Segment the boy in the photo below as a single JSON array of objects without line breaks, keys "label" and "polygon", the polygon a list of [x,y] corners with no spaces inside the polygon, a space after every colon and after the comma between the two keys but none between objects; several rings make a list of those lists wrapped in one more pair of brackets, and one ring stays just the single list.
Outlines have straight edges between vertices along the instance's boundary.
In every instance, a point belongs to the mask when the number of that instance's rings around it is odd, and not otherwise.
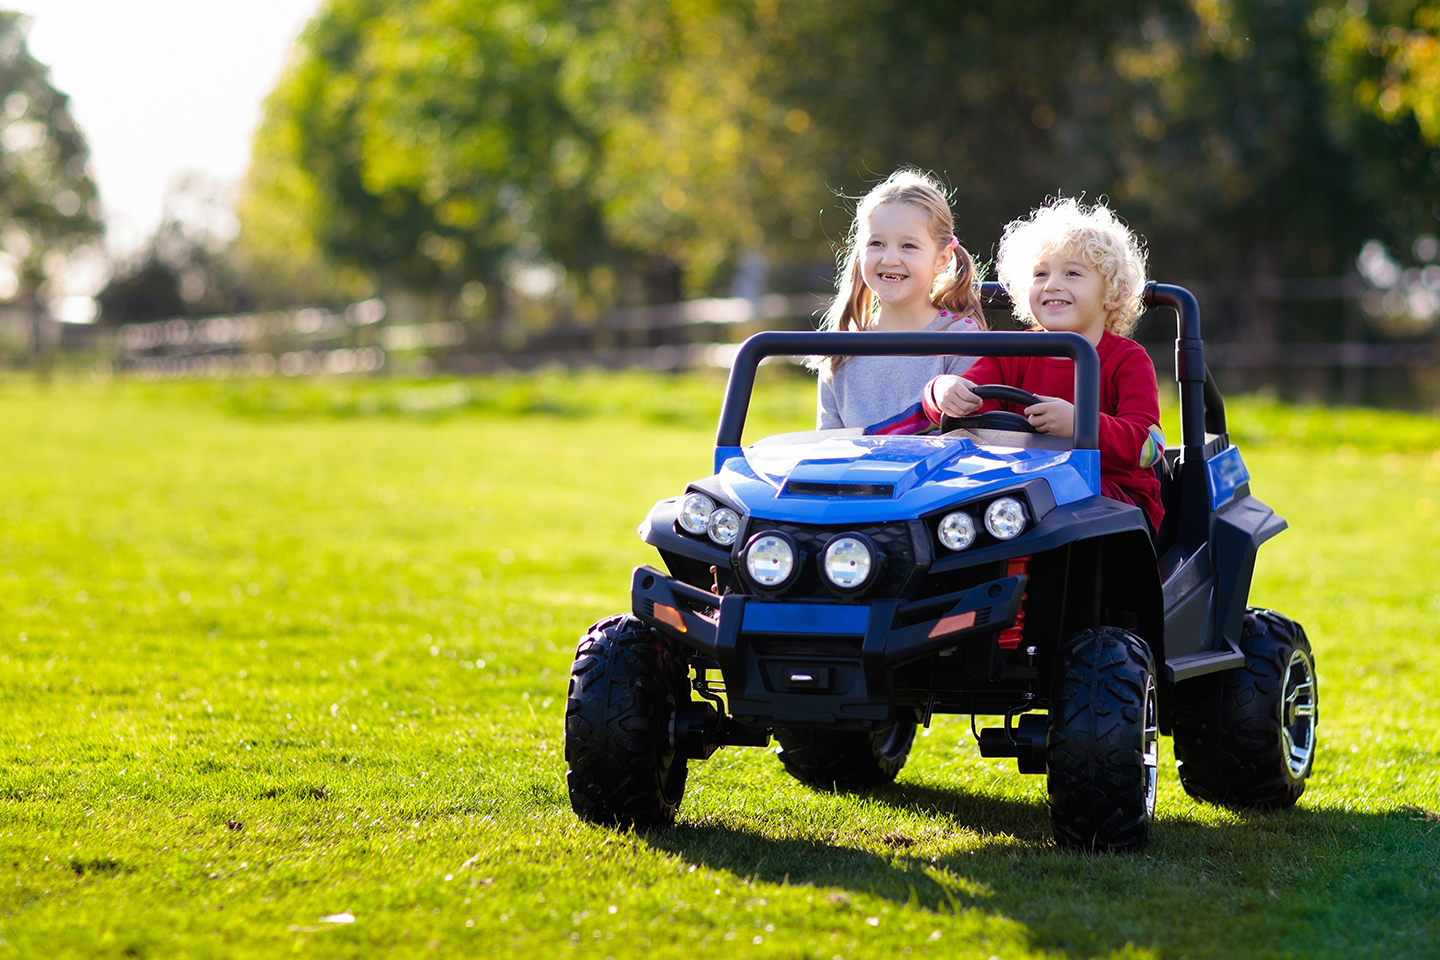
[{"label": "boy", "polygon": [[[1135,504],[1143,511],[1154,534],[1164,516],[1153,468],[1164,448],[1154,367],[1144,349],[1127,338],[1143,310],[1146,259],[1135,237],[1103,203],[1088,207],[1062,197],[1007,225],[997,257],[997,276],[1009,292],[1020,322],[1052,332],[1076,332],[1095,345],[1101,364],[1100,425],[1101,491],[1105,496]],[[988,383],[1015,385],[1043,399],[1021,411],[1039,433],[1073,437],[1073,362],[1059,357],[982,357],[967,372],[967,376],[941,375],[928,382],[921,399],[928,419],[938,423],[942,414],[965,417],[996,401],[981,401],[969,388]]]}]

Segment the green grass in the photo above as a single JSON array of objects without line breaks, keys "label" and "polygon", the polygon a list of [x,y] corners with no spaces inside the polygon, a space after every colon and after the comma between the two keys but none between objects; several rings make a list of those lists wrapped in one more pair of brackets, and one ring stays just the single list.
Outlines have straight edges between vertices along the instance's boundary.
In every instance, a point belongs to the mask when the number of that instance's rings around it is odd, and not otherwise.
[{"label": "green grass", "polygon": [[[882,957],[909,953],[951,957],[1435,957],[1440,933],[1440,709],[1434,696],[1440,599],[1432,547],[1440,533],[1440,421],[1371,411],[1328,412],[1233,398],[1228,409],[1260,496],[1290,520],[1292,529],[1262,548],[1252,598],[1303,621],[1316,647],[1321,687],[1321,749],[1315,774],[1296,811],[1245,815],[1200,805],[1182,795],[1166,748],[1156,839],[1142,856],[1061,853],[1050,843],[1042,780],[976,755],[963,719],[937,718],[892,789],[857,795],[817,794],[787,779],[770,751],[728,749],[693,767],[678,827],[644,836],[579,824],[566,800],[559,733],[573,640],[588,622],[626,607],[629,567],[656,559],[633,532],[650,504],[708,471],[719,387],[714,377],[542,376],[417,385],[360,382],[165,384],[0,381],[0,919],[0,956],[309,956],[440,955]],[[811,415],[810,386],[777,372],[751,432],[790,427]],[[353,924],[320,922],[347,911]]]}]

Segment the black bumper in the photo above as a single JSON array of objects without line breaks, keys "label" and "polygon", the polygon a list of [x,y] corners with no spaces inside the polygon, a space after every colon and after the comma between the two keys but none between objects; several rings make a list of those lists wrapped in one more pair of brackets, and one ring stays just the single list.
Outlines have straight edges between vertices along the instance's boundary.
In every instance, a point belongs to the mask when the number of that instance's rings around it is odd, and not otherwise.
[{"label": "black bumper", "polygon": [[879,600],[863,604],[808,600],[783,602],[738,595],[720,597],[676,580],[651,566],[636,567],[632,579],[632,607],[636,616],[665,635],[714,660],[722,674],[729,711],[739,722],[761,726],[851,722],[863,728],[893,718],[892,672],[896,668],[980,636],[991,636],[1015,623],[1028,578],[1023,574],[990,581],[961,591],[917,601]]}]

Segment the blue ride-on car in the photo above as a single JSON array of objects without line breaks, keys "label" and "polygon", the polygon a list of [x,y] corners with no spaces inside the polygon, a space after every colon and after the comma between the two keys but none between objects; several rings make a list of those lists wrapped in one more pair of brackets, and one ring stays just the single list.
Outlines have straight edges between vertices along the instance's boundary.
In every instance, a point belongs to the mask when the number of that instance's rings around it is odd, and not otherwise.
[{"label": "blue ride-on car", "polygon": [[[1318,703],[1313,652],[1299,623],[1246,604],[1258,548],[1286,523],[1249,491],[1249,470],[1227,434],[1223,401],[1205,365],[1197,302],[1183,287],[1150,284],[1145,305],[1172,308],[1178,317],[1175,365],[1182,439],[1158,464],[1166,519],[1153,537],[1139,507],[1100,496],[1098,356],[1087,340],[1071,333],[760,333],[743,343],[732,366],[717,433],[714,475],[655,505],[639,529],[666,567],[639,566],[632,574],[632,611],[594,623],[579,641],[567,697],[564,748],[572,809],[587,821],[637,827],[668,826],[680,806],[689,765],[725,745],[779,746],[779,760],[795,778],[821,789],[872,789],[894,781],[914,743],[916,729],[937,714],[968,714],[981,756],[1015,758],[1021,773],[1046,774],[1053,835],[1061,847],[1136,850],[1148,842],[1154,815],[1160,734],[1172,736],[1181,784],[1195,799],[1235,807],[1289,807],[1301,796],[1315,758]],[[1018,414],[998,411],[944,423],[938,436],[867,436],[844,428],[782,435],[740,445],[757,366],[765,356],[955,354],[1069,357],[1075,364],[1075,438],[1036,435]],[[1021,390],[991,387],[996,398],[1022,405],[1036,401]],[[985,284],[986,306],[1009,305],[998,286]]]}]

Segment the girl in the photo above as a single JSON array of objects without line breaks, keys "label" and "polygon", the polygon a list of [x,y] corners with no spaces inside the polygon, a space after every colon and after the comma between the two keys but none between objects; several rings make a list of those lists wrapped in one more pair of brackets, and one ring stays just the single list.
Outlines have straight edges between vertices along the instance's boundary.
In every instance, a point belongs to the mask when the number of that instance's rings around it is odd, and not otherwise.
[{"label": "girl", "polygon": [[[976,331],[984,329],[983,313],[976,286],[976,271],[970,255],[959,245],[948,200],[935,180],[917,171],[902,168],[872,190],[861,201],[837,279],[837,296],[820,325],[823,331]],[[910,434],[929,429],[930,423],[917,399],[928,380],[941,374],[962,374],[975,360],[969,357],[835,357],[811,358],[808,365],[819,372],[816,428],[859,427],[867,434]]]}]

